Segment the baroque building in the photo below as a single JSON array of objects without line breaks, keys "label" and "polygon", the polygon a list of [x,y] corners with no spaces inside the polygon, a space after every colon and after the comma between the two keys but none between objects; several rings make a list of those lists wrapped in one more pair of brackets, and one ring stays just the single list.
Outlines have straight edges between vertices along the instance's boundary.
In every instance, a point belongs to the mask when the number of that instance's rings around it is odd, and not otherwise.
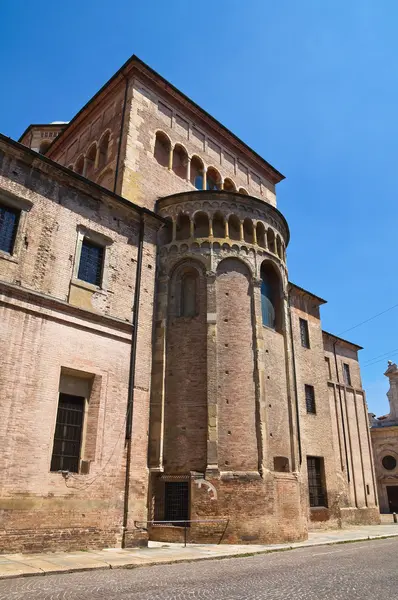
[{"label": "baroque building", "polygon": [[183,522],[190,520],[190,540],[259,543],[305,539],[309,528],[378,522],[379,517],[365,395],[361,382],[357,345],[322,330],[319,307],[326,301],[289,281],[286,258],[290,229],[276,202],[276,187],[284,175],[134,55],[70,121],[28,126],[18,143],[0,135],[0,282],[1,338],[0,400],[1,404],[0,548],[3,552],[145,544],[148,539],[180,540]]},{"label": "baroque building", "polygon": [[376,418],[372,412],[369,416],[374,457],[377,486],[380,508],[381,513],[398,513],[398,365],[388,360],[388,368],[384,374],[389,380],[389,390],[387,394],[390,407],[390,412],[386,415]]}]

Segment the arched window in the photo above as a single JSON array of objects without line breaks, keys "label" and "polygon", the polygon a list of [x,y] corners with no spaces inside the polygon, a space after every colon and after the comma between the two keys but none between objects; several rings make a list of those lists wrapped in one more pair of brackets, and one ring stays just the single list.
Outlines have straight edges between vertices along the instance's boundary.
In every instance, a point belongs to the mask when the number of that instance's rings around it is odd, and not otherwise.
[{"label": "arched window", "polygon": [[240,222],[237,216],[233,215],[230,215],[228,222],[229,232],[229,238],[235,240],[239,240],[241,239],[240,230]]},{"label": "arched window", "polygon": [[176,175],[186,180],[187,176],[188,156],[186,151],[183,146],[177,144],[174,148],[173,152],[173,156],[172,169]]},{"label": "arched window", "polygon": [[193,317],[197,315],[197,299],[198,277],[197,271],[192,270],[183,274],[181,279],[180,296],[180,317]]},{"label": "arched window", "polygon": [[196,189],[203,190],[203,179],[204,167],[203,163],[199,157],[193,156],[191,160],[190,171],[190,180],[192,184]]},{"label": "arched window", "polygon": [[245,242],[252,244],[254,243],[254,237],[253,224],[251,220],[246,218],[243,223],[244,239]]},{"label": "arched window", "polygon": [[209,237],[209,219],[207,214],[203,212],[199,212],[195,214],[194,221],[194,237],[196,238]]},{"label": "arched window", "polygon": [[240,189],[239,187],[239,193],[246,195],[248,195],[248,193],[245,189],[241,187]]},{"label": "arched window", "polygon": [[256,226],[256,231],[257,243],[260,247],[264,248],[266,247],[265,238],[265,228],[263,224],[264,223],[258,222]]},{"label": "arched window", "polygon": [[276,245],[277,253],[278,257],[282,259],[283,258],[282,251],[282,247],[281,240],[279,236],[280,235],[277,235],[276,240]]},{"label": "arched window", "polygon": [[236,187],[234,183],[231,179],[227,178],[224,181],[223,190],[229,192],[236,192]]},{"label": "arched window", "polygon": [[40,145],[39,148],[39,153],[44,154],[45,154],[51,144],[51,141],[49,140],[43,140]]},{"label": "arched window", "polygon": [[270,263],[264,262],[261,267],[261,296],[262,318],[263,325],[276,330],[281,330],[282,326],[281,304],[280,281],[276,271]]},{"label": "arched window", "polygon": [[85,177],[89,178],[89,179],[93,177],[93,175],[95,167],[95,163],[97,151],[96,145],[94,144],[93,144],[88,151],[86,157],[86,166]]},{"label": "arched window", "polygon": [[219,173],[215,168],[211,167],[210,166],[207,170],[206,177],[206,189],[209,190],[220,190],[221,188],[221,177]]},{"label": "arched window", "polygon": [[270,227],[267,232],[267,240],[268,250],[273,253],[276,253],[275,242],[275,235],[272,229]]},{"label": "arched window", "polygon": [[181,240],[190,239],[190,217],[186,214],[180,213],[177,218],[176,229],[176,239]]},{"label": "arched window", "polygon": [[213,236],[217,238],[225,238],[225,223],[224,218],[222,214],[218,212],[214,214],[212,222],[213,230]]},{"label": "arched window", "polygon": [[84,157],[82,156],[80,156],[77,161],[75,166],[75,170],[77,174],[83,175],[84,167]]},{"label": "arched window", "polygon": [[110,133],[108,130],[102,137],[99,144],[99,152],[98,167],[99,169],[103,169],[106,165],[108,162],[109,141],[110,139]]},{"label": "arched window", "polygon": [[165,133],[161,132],[157,132],[155,142],[154,156],[157,161],[160,165],[165,167],[169,167],[169,163],[171,150],[171,144],[169,139]]}]

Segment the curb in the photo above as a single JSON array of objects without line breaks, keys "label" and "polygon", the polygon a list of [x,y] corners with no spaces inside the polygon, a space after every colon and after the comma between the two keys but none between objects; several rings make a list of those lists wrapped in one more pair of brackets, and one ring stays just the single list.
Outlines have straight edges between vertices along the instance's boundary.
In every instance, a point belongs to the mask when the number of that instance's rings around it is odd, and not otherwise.
[{"label": "curb", "polygon": [[396,534],[369,536],[354,539],[333,541],[317,542],[304,545],[293,545],[280,548],[261,550],[246,553],[215,556],[207,556],[195,558],[178,558],[167,561],[155,561],[142,564],[133,562],[121,565],[114,566],[109,563],[100,566],[92,567],[73,567],[65,569],[46,571],[42,569],[39,572],[15,574],[0,576],[0,582],[11,579],[26,577],[47,576],[73,573],[113,569],[130,569],[187,563],[229,559],[244,558],[262,555],[324,546],[350,544],[359,542],[372,541],[394,538],[398,537],[398,531]]}]

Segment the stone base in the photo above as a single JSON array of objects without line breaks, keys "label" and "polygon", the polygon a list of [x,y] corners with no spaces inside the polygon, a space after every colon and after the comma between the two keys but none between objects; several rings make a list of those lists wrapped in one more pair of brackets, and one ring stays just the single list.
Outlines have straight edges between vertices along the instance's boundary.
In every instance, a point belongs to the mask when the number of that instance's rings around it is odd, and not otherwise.
[{"label": "stone base", "polygon": [[130,530],[130,529],[126,530],[123,537],[122,546],[123,548],[146,547],[148,546],[148,532],[145,530],[135,528]]},{"label": "stone base", "polygon": [[11,553],[34,553],[50,551],[69,551],[95,549],[120,546],[121,542],[120,530],[102,530],[92,527],[86,528],[63,528],[57,529],[53,528],[39,529],[16,529],[4,530],[0,532],[0,554]]},{"label": "stone base", "polygon": [[370,508],[344,508],[340,509],[341,517],[341,524],[343,527],[349,525],[375,525],[380,524],[380,515],[378,507],[372,507]]}]

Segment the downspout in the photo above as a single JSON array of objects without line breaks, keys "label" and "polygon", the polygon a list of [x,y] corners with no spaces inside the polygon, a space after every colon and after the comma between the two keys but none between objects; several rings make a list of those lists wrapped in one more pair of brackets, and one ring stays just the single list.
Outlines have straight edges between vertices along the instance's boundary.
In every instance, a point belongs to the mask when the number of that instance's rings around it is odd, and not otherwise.
[{"label": "downspout", "polygon": [[124,98],[122,112],[121,126],[120,128],[118,148],[117,155],[115,171],[115,177],[114,181],[113,192],[116,193],[117,181],[118,179],[121,150],[125,117],[127,103],[128,87],[128,78],[123,74],[126,83],[125,88]]},{"label": "downspout", "polygon": [[132,337],[130,357],[129,377],[128,386],[128,398],[126,416],[126,422],[125,439],[127,447],[124,498],[123,528],[122,547],[125,547],[125,538],[128,521],[129,505],[129,489],[131,462],[132,442],[132,427],[133,419],[134,397],[135,374],[138,330],[139,308],[142,266],[143,246],[145,226],[144,216],[141,212],[140,220],[135,284],[132,327]]},{"label": "downspout", "polygon": [[299,456],[299,464],[301,467],[302,461],[302,452],[301,437],[300,420],[299,409],[298,390],[297,379],[296,366],[293,333],[292,319],[290,299],[290,294],[289,296],[288,303],[289,311],[289,315],[290,333],[292,349],[293,378],[295,398],[296,417],[297,425],[298,450]]},{"label": "downspout", "polygon": [[337,338],[333,343],[333,351],[334,355],[336,372],[337,382],[337,386],[339,394],[339,398],[341,415],[342,426],[346,463],[347,477],[349,483],[350,481],[350,474],[348,456],[347,446],[346,435],[344,420],[344,415],[342,401],[340,382],[338,367],[336,351],[336,345],[338,341]]}]

